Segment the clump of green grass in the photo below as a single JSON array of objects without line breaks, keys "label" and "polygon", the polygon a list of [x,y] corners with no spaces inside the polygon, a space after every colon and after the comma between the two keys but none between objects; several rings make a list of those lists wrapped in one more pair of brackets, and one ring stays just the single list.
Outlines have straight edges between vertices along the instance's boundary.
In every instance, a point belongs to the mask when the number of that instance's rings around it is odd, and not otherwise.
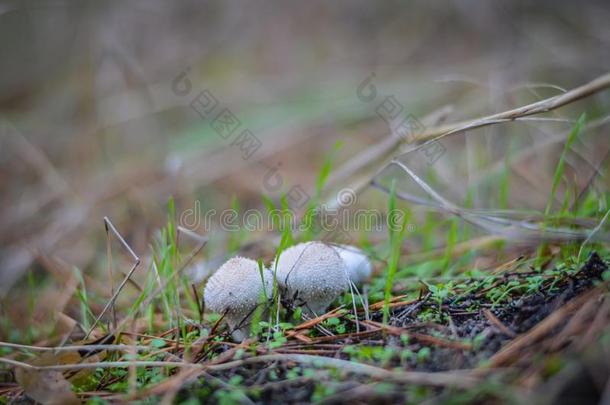
[{"label": "clump of green grass", "polygon": [[[542,226],[543,232],[547,225],[547,219],[550,215],[555,200],[558,187],[562,180],[565,168],[565,159],[573,144],[580,134],[584,125],[586,118],[586,113],[582,113],[571,131],[568,135],[567,139],[554,172],[550,195],[544,212],[545,220]],[[562,219],[569,216],[568,208],[569,208],[570,193],[567,187],[559,214],[553,222],[556,222],[557,219]],[[537,266],[539,267],[545,261],[545,252],[548,246],[546,243],[542,243],[538,250],[538,255]]]},{"label": "clump of green grass", "polygon": [[568,136],[554,173],[550,196],[545,209],[545,216],[549,215],[556,196],[557,189],[562,179],[565,167],[565,160],[566,156],[573,144],[580,134],[584,125],[586,118],[586,113],[582,113]]},{"label": "clump of green grass", "polygon": [[73,271],[79,282],[79,286],[76,291],[76,294],[80,305],[81,321],[84,330],[89,330],[92,323],[92,320],[96,318],[91,309],[89,298],[82,273],[78,268],[74,267]]},{"label": "clump of green grass", "polygon": [[173,199],[170,199],[168,205],[168,217],[167,226],[161,230],[160,236],[157,240],[153,248],[153,258],[152,265],[153,273],[157,279],[160,287],[164,281],[168,283],[161,293],[160,299],[164,315],[169,322],[170,327],[178,326],[179,321],[182,316],[180,301],[179,285],[173,276],[174,271],[180,261],[180,255],[177,244],[177,239],[175,219],[175,207]]},{"label": "clump of green grass", "polygon": [[[402,221],[399,220],[399,214],[396,207],[396,188],[395,181],[392,182],[388,205],[388,216],[390,217],[388,221],[388,236],[390,248],[390,255],[388,263],[384,294],[383,323],[387,324],[389,317],[389,305],[391,297],[392,288],[399,261],[401,254],[401,248],[404,237],[407,224],[410,218],[410,211],[404,209]],[[394,228],[398,225],[398,229]]]}]

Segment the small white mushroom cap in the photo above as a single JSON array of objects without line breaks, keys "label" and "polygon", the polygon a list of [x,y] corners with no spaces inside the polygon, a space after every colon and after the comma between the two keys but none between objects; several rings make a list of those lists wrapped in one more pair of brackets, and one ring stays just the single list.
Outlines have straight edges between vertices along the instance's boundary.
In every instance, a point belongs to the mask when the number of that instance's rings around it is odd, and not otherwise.
[{"label": "small white mushroom cap", "polygon": [[[347,268],[339,255],[332,247],[320,242],[306,242],[291,247],[282,252],[277,263],[277,277],[278,283],[288,298],[296,298],[297,302],[302,303],[306,311],[315,314],[321,314],[348,286]],[[270,269],[275,271],[275,262]]]},{"label": "small white mushroom cap", "polygon": [[217,313],[225,314],[225,320],[232,331],[232,338],[237,341],[242,341],[249,333],[249,321],[261,299],[263,291],[268,298],[272,295],[273,287],[273,274],[267,269],[263,268],[264,284],[261,278],[258,263],[253,260],[242,257],[233,257],[226,262],[209,278],[204,291],[205,308]]},{"label": "small white mushroom cap", "polygon": [[355,284],[359,284],[368,280],[372,273],[372,265],[366,253],[357,247],[349,245],[337,245],[333,246],[343,260],[346,265],[349,278]]}]

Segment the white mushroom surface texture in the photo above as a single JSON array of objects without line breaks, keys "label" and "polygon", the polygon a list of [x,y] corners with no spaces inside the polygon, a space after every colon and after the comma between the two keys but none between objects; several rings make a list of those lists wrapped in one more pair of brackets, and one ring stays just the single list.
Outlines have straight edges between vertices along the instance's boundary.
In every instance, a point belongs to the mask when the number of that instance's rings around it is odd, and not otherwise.
[{"label": "white mushroom surface texture", "polygon": [[[295,299],[295,304],[303,306],[305,311],[317,315],[322,314],[336,298],[345,291],[348,286],[347,268],[338,253],[330,246],[316,241],[302,243],[289,248],[281,253],[277,262],[277,279],[280,286],[289,299]],[[275,263],[272,263],[271,270],[275,271]]]},{"label": "white mushroom surface texture", "polygon": [[349,279],[355,284],[359,284],[368,280],[372,273],[372,265],[366,253],[357,247],[349,245],[338,245],[333,246],[343,260],[347,268]]},{"label": "white mushroom surface texture", "polygon": [[225,314],[225,320],[231,329],[234,340],[241,341],[246,337],[249,331],[248,323],[257,306],[263,299],[271,297],[273,289],[273,274],[264,267],[263,272],[264,283],[261,277],[258,263],[254,260],[242,257],[233,257],[226,262],[209,278],[204,291],[204,299],[206,308],[216,313]]}]

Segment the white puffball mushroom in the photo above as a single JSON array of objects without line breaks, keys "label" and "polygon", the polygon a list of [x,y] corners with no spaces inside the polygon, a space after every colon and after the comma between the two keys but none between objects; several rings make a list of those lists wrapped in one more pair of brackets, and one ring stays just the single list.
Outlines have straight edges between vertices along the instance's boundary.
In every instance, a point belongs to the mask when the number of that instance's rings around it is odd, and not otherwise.
[{"label": "white puffball mushroom", "polygon": [[205,308],[217,313],[225,314],[224,319],[232,331],[232,336],[235,341],[240,342],[249,335],[249,321],[261,299],[263,292],[268,299],[272,295],[273,287],[273,274],[267,269],[263,268],[264,284],[262,280],[258,263],[254,260],[242,257],[233,257],[226,262],[209,278],[204,291]]},{"label": "white puffball mushroom", "polygon": [[357,284],[363,283],[369,279],[372,273],[372,265],[366,253],[357,247],[349,245],[335,245],[334,248],[343,260],[347,268],[348,275],[352,283]]},{"label": "white puffball mushroom", "polygon": [[[324,312],[327,308],[348,286],[347,268],[339,255],[332,247],[320,242],[306,242],[291,247],[282,252],[277,263],[277,282],[290,299],[296,298],[296,302],[302,304],[306,312],[318,315]],[[270,269],[275,271],[275,262]]]}]

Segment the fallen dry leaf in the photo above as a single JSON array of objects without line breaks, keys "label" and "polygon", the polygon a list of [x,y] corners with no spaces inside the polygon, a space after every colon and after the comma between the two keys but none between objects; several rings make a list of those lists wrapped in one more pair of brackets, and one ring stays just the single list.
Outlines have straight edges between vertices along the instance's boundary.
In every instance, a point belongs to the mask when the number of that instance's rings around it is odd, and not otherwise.
[{"label": "fallen dry leaf", "polygon": [[[15,376],[17,381],[24,391],[27,396],[44,405],[75,404],[81,403],[71,389],[71,385],[61,372],[49,370],[34,370],[18,367],[15,369]],[[80,362],[81,358],[78,352],[63,352],[58,354],[45,353],[32,361],[29,364],[40,366],[46,365],[67,364],[74,364]]]},{"label": "fallen dry leaf", "polygon": [[44,405],[75,404],[80,404],[80,402],[72,391],[70,383],[66,380],[61,372],[44,370],[42,371],[17,368],[15,372],[17,382],[20,384],[27,396]]}]

